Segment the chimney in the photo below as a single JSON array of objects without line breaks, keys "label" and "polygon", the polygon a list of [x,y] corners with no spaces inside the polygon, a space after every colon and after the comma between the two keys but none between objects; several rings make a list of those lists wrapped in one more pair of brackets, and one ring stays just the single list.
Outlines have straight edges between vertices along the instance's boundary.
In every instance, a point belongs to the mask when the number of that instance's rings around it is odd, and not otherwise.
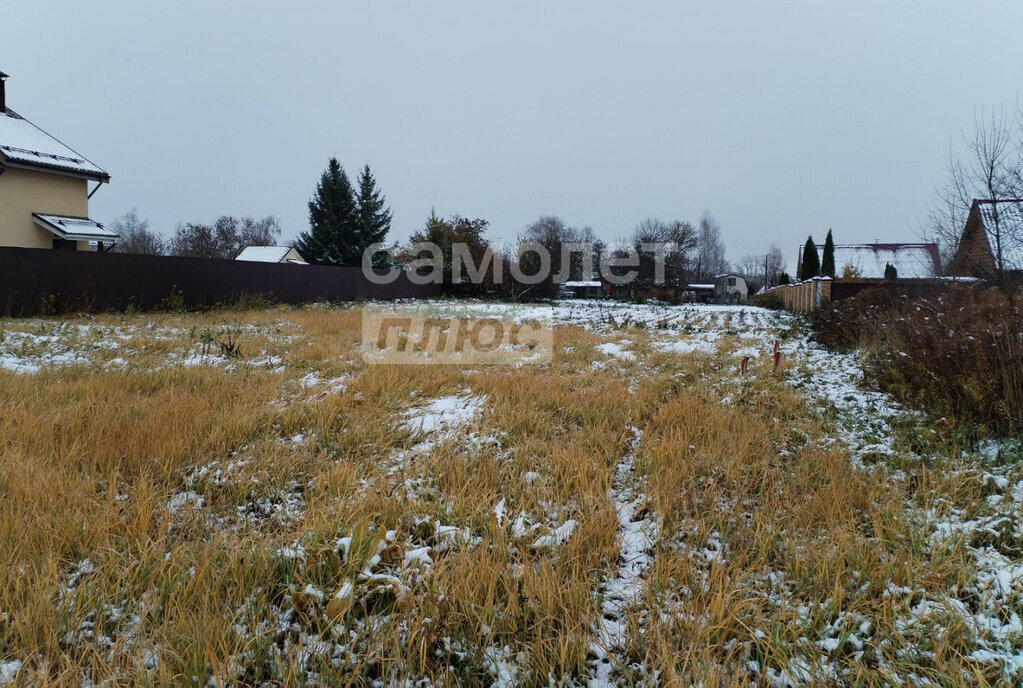
[{"label": "chimney", "polygon": [[0,71],[0,113],[6,112],[5,87],[5,82],[8,77],[8,75]]}]

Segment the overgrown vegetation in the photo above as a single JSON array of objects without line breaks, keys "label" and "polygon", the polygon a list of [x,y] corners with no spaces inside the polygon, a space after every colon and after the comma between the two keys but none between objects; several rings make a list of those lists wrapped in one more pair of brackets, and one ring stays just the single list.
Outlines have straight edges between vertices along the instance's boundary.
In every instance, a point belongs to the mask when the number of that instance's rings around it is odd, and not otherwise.
[{"label": "overgrown vegetation", "polygon": [[846,350],[862,346],[868,353],[868,371],[880,387],[901,399],[962,424],[982,424],[997,432],[1023,435],[1023,316],[1018,298],[1011,301],[1002,291],[975,286],[958,286],[933,296],[905,297],[886,290],[868,290],[854,298],[833,303],[812,317],[820,342]]},{"label": "overgrown vegetation", "polygon": [[[971,538],[933,537],[929,516],[985,519],[983,546],[1017,558],[1023,539],[1004,525],[1023,479],[1011,465],[957,466],[962,453],[929,430],[890,436],[891,457],[878,459],[874,406],[843,414],[817,406],[809,386],[829,384],[819,360],[842,364],[843,357],[820,351],[811,365],[790,316],[754,310],[621,306],[602,321],[592,312],[557,328],[555,362],[542,367],[366,366],[360,359],[358,307],[6,321],[0,330],[0,412],[0,601],[0,668],[19,685],[367,686],[796,685],[1005,685],[1014,678],[1004,657],[1019,635],[973,623],[973,613],[1018,618],[1022,598],[1011,574],[993,611],[971,555]],[[636,595],[610,616],[606,598],[635,566]],[[769,361],[774,338],[786,352],[779,371]],[[603,662],[600,628],[616,630]],[[860,435],[871,447],[852,451],[846,436]],[[951,594],[971,604],[964,616],[947,599]],[[753,357],[746,375],[737,372],[742,356]]]}]

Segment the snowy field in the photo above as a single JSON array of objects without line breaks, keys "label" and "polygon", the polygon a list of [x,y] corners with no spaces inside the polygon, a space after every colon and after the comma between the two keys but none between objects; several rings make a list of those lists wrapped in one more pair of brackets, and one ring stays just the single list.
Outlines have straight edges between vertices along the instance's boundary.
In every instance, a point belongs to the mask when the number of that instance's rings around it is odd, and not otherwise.
[{"label": "snowy field", "polygon": [[[371,685],[376,686],[515,685],[1022,685],[1023,679],[1023,464],[1018,442],[967,439],[863,386],[858,355],[832,353],[813,343],[801,319],[753,307],[638,305],[566,300],[553,307],[437,301],[429,309],[458,317],[504,316],[555,327],[554,363],[534,366],[369,366],[359,358],[359,309],[318,307],[253,312],[0,321],[0,390],[3,407],[0,489],[0,685]],[[776,340],[783,356],[776,370],[771,353]]]}]

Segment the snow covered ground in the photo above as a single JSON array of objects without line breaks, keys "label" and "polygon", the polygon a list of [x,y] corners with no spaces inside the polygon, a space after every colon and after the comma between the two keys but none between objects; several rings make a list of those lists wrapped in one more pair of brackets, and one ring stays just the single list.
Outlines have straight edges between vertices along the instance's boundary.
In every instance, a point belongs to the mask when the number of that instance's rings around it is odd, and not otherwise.
[{"label": "snow covered ground", "polygon": [[[833,613],[833,599],[810,604],[797,597],[783,566],[751,577],[757,593],[779,608],[792,608],[809,630],[784,668],[750,655],[735,674],[778,687],[852,681],[849,666],[863,659],[870,645],[893,651],[909,663],[926,664],[932,638],[953,632],[964,634],[966,660],[990,669],[1007,685],[1023,685],[1023,452],[1015,442],[961,443],[953,463],[934,454],[935,430],[924,416],[904,408],[884,394],[863,388],[864,373],[857,355],[831,352],[814,343],[799,318],[753,307],[563,301],[552,306],[438,301],[423,306],[460,317],[504,317],[581,328],[594,338],[587,369],[620,373],[633,393],[648,370],[665,357],[700,357],[727,405],[739,391],[739,360],[749,356],[751,376],[771,370],[773,344],[780,342],[786,382],[831,429],[820,448],[840,448],[854,469],[868,476],[878,471],[900,484],[909,479],[907,466],[930,465],[947,480],[978,484],[986,495],[981,502],[961,502],[950,496],[908,498],[902,513],[920,532],[920,546],[938,554],[958,547],[969,556],[970,572],[957,587],[938,591],[910,581],[864,580],[861,585],[878,586],[898,611],[899,640],[875,637],[880,620],[863,613]],[[355,667],[368,650],[363,635],[391,622],[391,610],[360,620],[350,634],[337,625],[321,634],[311,633],[294,600],[325,607],[328,618],[343,619],[354,602],[397,610],[447,553],[478,548],[487,533],[463,520],[420,477],[388,495],[401,498],[415,536],[401,543],[392,529],[375,536],[355,530],[329,546],[331,554],[358,571],[353,581],[332,589],[310,583],[267,609],[237,608],[239,634],[277,634],[278,664],[287,656],[315,683],[317,662]],[[304,362],[292,353],[303,345],[301,327],[284,321],[271,325],[228,325],[196,331],[127,318],[111,324],[5,321],[0,328],[0,375],[32,376],[66,369],[121,371],[208,366],[239,374],[257,370],[285,377]],[[592,591],[600,612],[589,631],[588,674],[549,680],[594,688],[617,684],[637,661],[630,653],[626,625],[637,610],[659,547],[674,546],[660,527],[661,516],[645,509],[644,484],[635,467],[644,442],[642,429],[630,426],[607,493],[617,516],[617,559]],[[383,476],[363,478],[356,491],[363,494],[433,452],[456,446],[469,455],[493,455],[505,466],[517,456],[487,419],[500,399],[467,387],[435,395],[411,395],[394,418],[390,430],[407,441],[382,453]],[[271,496],[250,500],[233,519],[207,517],[211,499],[237,484],[259,479],[241,456],[204,461],[190,473],[183,489],[160,502],[173,528],[240,528],[271,523],[283,530],[306,518],[310,486],[291,481]],[[510,511],[511,496],[489,502],[494,527],[516,550],[555,553],[580,536],[579,505],[544,502],[543,509]],[[345,372],[296,370],[297,383],[281,393],[279,404],[317,404],[348,391],[359,375],[358,361],[344,361]],[[481,660],[494,686],[517,686],[530,659],[510,643],[496,642],[484,649]],[[706,541],[683,546],[707,570],[730,555],[727,537],[715,531]],[[0,685],[15,684],[32,650],[0,645]],[[276,550],[287,566],[312,566],[314,539],[299,537]],[[226,685],[241,679],[254,655],[238,654],[225,663],[208,685]],[[877,662],[871,667],[906,685],[938,685],[932,679]],[[78,581],[94,572],[89,558],[77,562],[60,595],[73,598]],[[556,477],[531,470],[518,475],[523,490],[540,490]],[[316,439],[300,428],[283,436],[284,451],[297,451]],[[439,638],[436,652],[462,659],[472,653],[448,637]],[[259,349],[234,351],[231,343],[243,336],[259,337]],[[121,644],[110,638],[105,659],[116,662]],[[96,642],[92,626],[82,626],[76,639]],[[155,667],[160,662],[158,648],[145,654]],[[759,639],[766,629],[749,629]]]},{"label": "snow covered ground", "polygon": [[167,367],[188,367],[207,366],[233,368],[238,365],[275,370],[279,369],[281,358],[265,350],[243,351],[232,346],[240,336],[262,337],[279,346],[286,346],[291,338],[281,332],[290,326],[284,322],[265,327],[249,324],[242,325],[225,323],[213,326],[185,328],[140,319],[124,318],[121,324],[103,324],[87,321],[75,323],[45,320],[37,321],[7,321],[0,324],[0,370],[26,374],[54,371],[70,367],[86,367],[127,370],[138,369],[152,370]]}]

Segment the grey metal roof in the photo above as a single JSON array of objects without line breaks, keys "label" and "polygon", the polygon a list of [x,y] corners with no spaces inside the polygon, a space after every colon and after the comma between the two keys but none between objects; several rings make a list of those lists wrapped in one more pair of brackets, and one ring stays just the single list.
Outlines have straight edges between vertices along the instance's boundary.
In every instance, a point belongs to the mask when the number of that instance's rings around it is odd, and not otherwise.
[{"label": "grey metal roof", "polygon": [[96,221],[86,218],[46,214],[34,213],[33,218],[36,224],[46,229],[61,239],[80,241],[113,241],[119,238],[119,235]]},{"label": "grey metal roof", "polygon": [[[853,269],[858,277],[866,279],[883,279],[886,265],[890,264],[895,267],[899,278],[931,278],[941,273],[940,260],[936,245],[928,243],[866,243],[864,244],[836,244],[834,248],[835,275],[841,278],[844,270],[847,266]],[[816,245],[819,259],[823,260],[823,245]]]},{"label": "grey metal roof", "polygon": [[14,167],[42,168],[48,171],[82,177],[102,182],[109,182],[110,177],[108,173],[75,151],[13,111],[9,109],[0,113],[0,163]]},{"label": "grey metal roof", "polygon": [[286,260],[287,256],[294,248],[287,246],[248,246],[237,256],[236,260],[242,261],[276,263],[280,263],[284,262],[300,264],[305,264],[305,261],[296,250],[295,254],[299,258]]}]

